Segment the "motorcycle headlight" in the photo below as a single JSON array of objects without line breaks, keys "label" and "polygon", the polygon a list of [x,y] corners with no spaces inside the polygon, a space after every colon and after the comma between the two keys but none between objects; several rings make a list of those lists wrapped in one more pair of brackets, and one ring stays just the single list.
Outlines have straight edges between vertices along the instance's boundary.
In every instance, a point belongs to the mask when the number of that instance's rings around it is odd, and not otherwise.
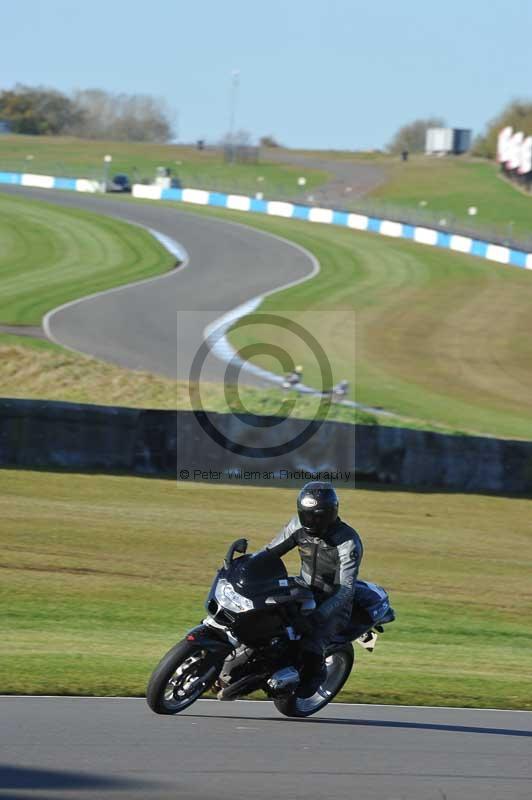
[{"label": "motorcycle headlight", "polygon": [[251,610],[253,609],[253,601],[238,593],[228,581],[224,579],[220,579],[217,584],[215,592],[215,596],[220,605],[225,608],[238,613]]}]

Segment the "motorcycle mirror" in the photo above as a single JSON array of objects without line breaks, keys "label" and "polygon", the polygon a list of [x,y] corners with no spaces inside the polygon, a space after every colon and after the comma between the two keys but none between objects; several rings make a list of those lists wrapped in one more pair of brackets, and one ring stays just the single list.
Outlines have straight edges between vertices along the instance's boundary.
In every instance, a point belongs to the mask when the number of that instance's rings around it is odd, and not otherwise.
[{"label": "motorcycle mirror", "polygon": [[224,561],[224,568],[228,569],[232,561],[234,553],[237,552],[242,554],[246,554],[248,543],[247,539],[242,538],[237,540],[233,542],[229,548]]}]

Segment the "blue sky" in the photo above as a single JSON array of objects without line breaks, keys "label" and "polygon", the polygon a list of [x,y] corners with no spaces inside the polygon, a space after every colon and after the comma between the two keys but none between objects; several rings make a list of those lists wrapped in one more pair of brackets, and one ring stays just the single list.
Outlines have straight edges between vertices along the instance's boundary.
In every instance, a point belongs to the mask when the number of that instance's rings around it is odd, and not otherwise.
[{"label": "blue sky", "polygon": [[163,97],[176,115],[180,142],[202,137],[215,142],[228,130],[231,71],[240,70],[236,124],[256,137],[271,132],[286,146],[353,149],[383,147],[400,125],[416,117],[435,114],[443,116],[451,126],[479,129],[511,98],[531,96],[530,69],[530,32],[532,28],[531,0],[439,0],[382,0],[378,2],[351,0],[246,0],[150,0],[89,0],[4,0],[1,11],[0,88],[10,87],[17,82],[48,85],[64,90],[99,87],[114,91],[149,93]]}]

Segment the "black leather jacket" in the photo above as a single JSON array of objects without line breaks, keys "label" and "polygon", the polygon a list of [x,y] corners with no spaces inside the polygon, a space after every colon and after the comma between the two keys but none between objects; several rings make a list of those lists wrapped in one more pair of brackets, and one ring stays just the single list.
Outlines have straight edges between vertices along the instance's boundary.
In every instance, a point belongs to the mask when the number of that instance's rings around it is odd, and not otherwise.
[{"label": "black leather jacket", "polygon": [[317,612],[318,617],[325,621],[340,609],[353,602],[356,581],[363,552],[362,542],[357,532],[339,518],[336,521],[323,539],[311,536],[302,528],[296,515],[266,548],[280,557],[297,546],[301,560],[301,576],[305,583],[317,591],[318,598],[324,598]]}]

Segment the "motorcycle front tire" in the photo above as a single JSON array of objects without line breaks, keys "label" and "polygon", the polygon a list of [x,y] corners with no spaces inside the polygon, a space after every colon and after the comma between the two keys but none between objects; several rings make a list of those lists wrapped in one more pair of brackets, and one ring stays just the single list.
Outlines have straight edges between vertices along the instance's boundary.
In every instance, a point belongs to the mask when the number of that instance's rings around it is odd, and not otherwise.
[{"label": "motorcycle front tire", "polygon": [[223,657],[203,649],[200,645],[183,640],[166,653],[152,674],[147,688],[146,699],[148,705],[155,714],[172,715],[179,713],[190,706],[214,684],[223,664]]}]

